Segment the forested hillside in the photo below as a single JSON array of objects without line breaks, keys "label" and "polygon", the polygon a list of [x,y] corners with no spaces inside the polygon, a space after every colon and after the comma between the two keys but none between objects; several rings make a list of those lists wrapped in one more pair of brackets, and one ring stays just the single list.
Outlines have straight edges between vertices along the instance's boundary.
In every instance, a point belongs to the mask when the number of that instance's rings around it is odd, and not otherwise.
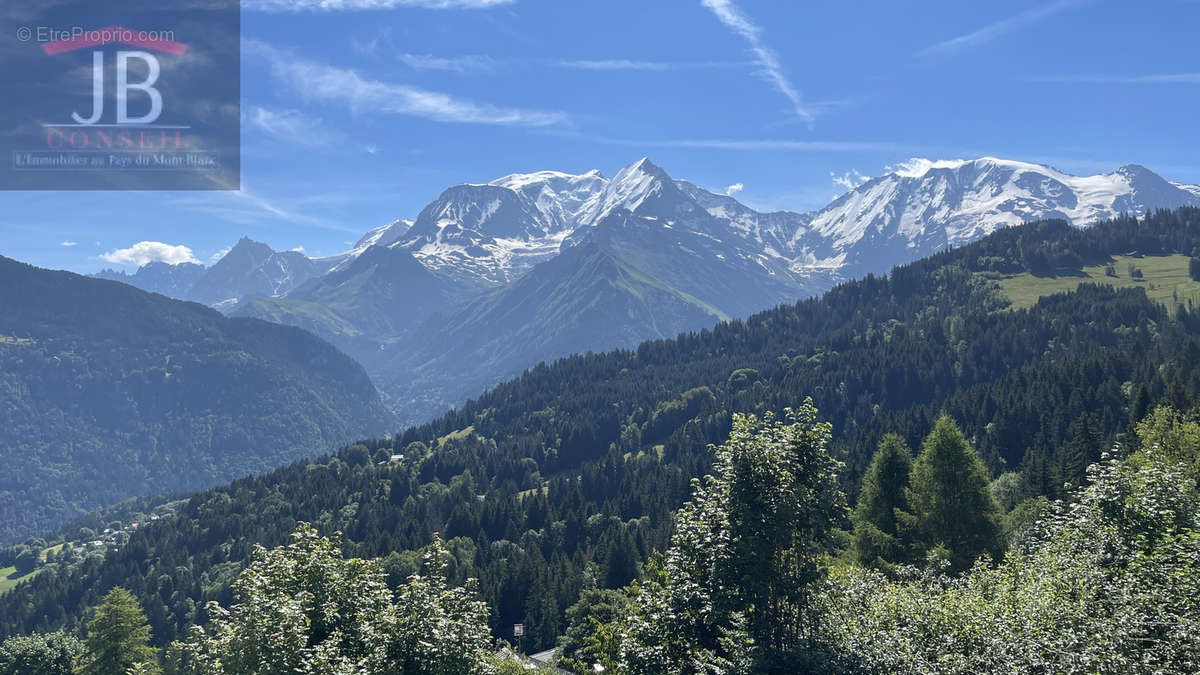
[{"label": "forested hillside", "polygon": [[299,521],[311,522],[324,534],[341,531],[346,554],[381,559],[395,587],[417,568],[418,551],[439,534],[454,557],[450,578],[478,577],[494,634],[512,639],[512,623],[525,623],[521,648],[548,648],[567,626],[565,612],[588,584],[617,589],[636,578],[650,552],[668,547],[672,514],[691,493],[690,479],[708,471],[714,458],[708,446],[728,439],[734,414],[779,412],[811,398],[831,427],[831,454],[846,463],[839,476],[850,498],[881,438],[888,433],[917,448],[943,412],[955,420],[982,459],[987,479],[1007,474],[1014,504],[1028,497],[1064,495],[1063,483],[1080,484],[1085,467],[1160,401],[1186,410],[1200,391],[1200,319],[1188,302],[1171,309],[1148,298],[1145,290],[1082,283],[1074,292],[1044,297],[1027,309],[1013,309],[1000,282],[1023,274],[1041,278],[1070,275],[1118,256],[1200,255],[1200,209],[1184,209],[1101,223],[1083,232],[1053,220],[1002,230],[974,244],[898,268],[890,275],[843,284],[823,296],[673,339],[646,343],[635,350],[572,357],[531,370],[436,421],[387,440],[364,442],[323,458],[198,494],[170,515],[128,534],[120,545],[46,566],[34,579],[0,596],[0,635],[79,625],[86,610],[117,584],[129,588],[145,607],[157,645],[179,638],[190,623],[207,620],[203,600],[231,601],[228,584],[247,562],[253,544],[284,544]]},{"label": "forested hillside", "polygon": [[137,495],[190,491],[269,469],[299,458],[326,453],[355,438],[387,432],[387,414],[363,369],[342,353],[302,330],[249,319],[228,319],[212,309],[137,290],[124,284],[40,269],[0,257],[0,456],[6,468],[0,479],[0,542],[9,543],[56,527],[74,516]]}]

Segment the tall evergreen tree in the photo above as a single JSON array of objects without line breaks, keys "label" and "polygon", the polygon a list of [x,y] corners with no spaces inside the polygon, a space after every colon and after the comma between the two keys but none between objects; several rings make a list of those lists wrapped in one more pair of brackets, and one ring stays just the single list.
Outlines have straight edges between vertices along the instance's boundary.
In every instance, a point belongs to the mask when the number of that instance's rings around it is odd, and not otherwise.
[{"label": "tall evergreen tree", "polygon": [[140,673],[157,672],[157,651],[149,646],[151,630],[140,604],[128,591],[120,587],[116,587],[106,595],[102,604],[96,609],[95,616],[88,625],[82,666],[79,671],[84,675],[110,675],[128,672],[135,669]]},{"label": "tall evergreen tree", "polygon": [[857,504],[852,514],[854,526],[854,553],[863,564],[880,566],[905,562],[910,560],[914,519],[910,513],[905,493],[908,488],[912,463],[911,451],[902,438],[895,434],[887,434],[881,440],[862,481]]},{"label": "tall evergreen tree", "polygon": [[919,536],[927,550],[940,546],[946,548],[952,570],[964,570],[979,556],[987,552],[997,556],[1001,551],[999,509],[991,493],[987,471],[973,449],[955,423],[947,414],[938,419],[933,430],[924,441],[921,453],[913,464],[910,487],[907,496],[917,518]]},{"label": "tall evergreen tree", "polygon": [[1096,417],[1089,413],[1084,413],[1072,423],[1069,432],[1069,439],[1059,451],[1056,466],[1058,486],[1064,497],[1071,491],[1066,488],[1067,484],[1076,489],[1085,482],[1087,467],[1099,460],[1102,450],[1103,440]]},{"label": "tall evergreen tree", "polygon": [[1189,271],[1191,279],[1195,281],[1200,281],[1200,258],[1192,257],[1189,262]]},{"label": "tall evergreen tree", "polygon": [[809,398],[799,410],[787,410],[788,424],[767,413],[761,420],[753,415],[734,415],[730,439],[716,450],[715,475],[695,484],[694,498],[677,513],[675,533],[661,570],[651,564],[633,596],[634,612],[624,627],[620,653],[620,670],[630,673],[751,671],[756,672],[803,672],[805,660],[817,654],[813,585],[822,574],[818,561],[827,544],[834,523],[845,515],[836,475],[840,465],[825,451],[831,434],[830,424],[818,421],[816,409]]}]

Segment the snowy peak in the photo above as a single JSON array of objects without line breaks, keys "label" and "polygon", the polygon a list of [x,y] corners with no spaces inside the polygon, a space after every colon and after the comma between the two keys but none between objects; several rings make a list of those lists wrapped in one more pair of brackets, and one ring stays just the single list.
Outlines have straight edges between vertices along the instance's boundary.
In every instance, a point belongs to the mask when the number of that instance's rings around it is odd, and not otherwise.
[{"label": "snowy peak", "polygon": [[885,271],[892,265],[921,257],[946,247],[965,244],[1003,227],[1044,218],[1062,218],[1079,227],[1122,214],[1144,215],[1150,209],[1200,204],[1195,194],[1171,184],[1142,166],[1129,165],[1107,174],[1075,176],[1044,165],[988,157],[971,160],[909,160],[882,177],[874,179],[841,196],[813,216],[810,233],[798,233],[792,244],[826,257],[841,255],[850,272]]},{"label": "snowy peak", "polygon": [[571,174],[553,171],[543,171],[525,174],[512,174],[492,181],[489,185],[512,190],[528,201],[555,225],[556,229],[575,227],[579,225],[579,213],[585,203],[604,188],[608,181],[597,169],[581,174]]},{"label": "snowy peak", "polygon": [[405,219],[398,219],[388,224],[376,227],[366,233],[354,246],[352,251],[365,250],[371,246],[387,246],[401,239],[412,227],[414,221]]},{"label": "snowy peak", "polygon": [[696,210],[697,205],[683,194],[669,175],[644,156],[636,162],[620,170],[605,186],[603,190],[592,197],[582,208],[579,219],[581,224],[594,225],[618,209],[625,209],[635,214],[659,217],[668,221],[683,217]]}]

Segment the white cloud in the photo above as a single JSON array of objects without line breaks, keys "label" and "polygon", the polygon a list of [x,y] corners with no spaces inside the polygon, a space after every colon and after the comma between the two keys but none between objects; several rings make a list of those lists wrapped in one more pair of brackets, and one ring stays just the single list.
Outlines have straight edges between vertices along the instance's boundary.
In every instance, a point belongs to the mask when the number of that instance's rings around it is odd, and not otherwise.
[{"label": "white cloud", "polygon": [[592,137],[594,141],[635,147],[705,149],[758,152],[768,151],[831,152],[888,152],[903,153],[928,151],[917,146],[893,143],[861,141],[811,141],[780,139],[692,139],[642,140],[599,138]]},{"label": "white cloud", "polygon": [[580,59],[576,60],[566,59],[555,62],[558,66],[566,68],[588,70],[646,70],[663,71],[673,69],[676,64],[661,62],[645,61],[622,59]]},{"label": "white cloud", "polygon": [[830,175],[835,187],[839,189],[839,193],[847,192],[869,181],[869,177],[852,168],[840,175],[832,171]]},{"label": "white cloud", "polygon": [[1126,76],[1122,75],[1085,75],[1039,78],[1035,79],[1036,82],[1051,82],[1056,83],[1065,82],[1109,84],[1200,84],[1200,72],[1190,72],[1186,73],[1176,73]]},{"label": "white cloud", "polygon": [[71,241],[62,241],[59,246],[68,247],[73,247],[77,245],[77,242]]},{"label": "white cloud", "polygon": [[250,11],[275,12],[363,11],[368,10],[383,10],[407,8],[436,9],[484,9],[513,4],[516,0],[242,0],[242,8]]},{"label": "white cloud", "polygon": [[885,167],[886,171],[902,177],[922,177],[931,170],[938,169],[955,169],[964,165],[968,160],[959,159],[953,160],[932,160],[924,158],[914,157]]},{"label": "white cloud", "polygon": [[227,254],[231,249],[231,247],[226,247],[217,251],[209,257],[209,265],[213,264],[217,262]]},{"label": "white cloud", "polygon": [[100,256],[106,262],[117,264],[134,264],[141,266],[151,262],[162,262],[173,265],[185,263],[198,263],[189,247],[181,245],[174,245],[153,241],[142,241],[134,244],[129,248],[113,250]]},{"label": "white cloud", "polygon": [[1057,0],[1048,4],[1037,7],[996,22],[972,32],[968,33],[928,46],[917,53],[917,58],[926,58],[946,56],[985,44],[1012,30],[1048,17],[1061,11],[1084,4],[1088,0]]},{"label": "white cloud", "polygon": [[439,57],[427,54],[402,53],[398,56],[399,60],[409,67],[419,71],[444,71],[460,73],[471,72],[488,72],[495,69],[497,63],[491,58],[486,56],[472,55],[467,55],[451,57]]},{"label": "white cloud", "polygon": [[305,147],[320,147],[330,145],[337,135],[325,127],[321,119],[293,109],[272,109],[259,106],[254,106],[247,109],[245,117],[249,126],[277,139]]},{"label": "white cloud", "polygon": [[732,196],[737,193],[742,191],[744,189],[744,185],[741,181],[733,184],[726,187],[724,194],[728,196]]},{"label": "white cloud", "polygon": [[262,42],[248,40],[243,43],[243,54],[266,57],[274,77],[307,99],[348,105],[353,112],[368,112],[409,115],[443,122],[542,127],[563,124],[568,120],[566,113],[493,106],[407,85],[383,82],[362,77],[356,71],[315,62],[283,52]]},{"label": "white cloud", "polygon": [[305,253],[305,250],[303,246],[296,246],[289,250],[293,252],[304,253]]},{"label": "white cloud", "polygon": [[753,22],[730,0],[701,0],[702,5],[712,11],[721,22],[746,41],[762,76],[789,100],[796,115],[811,123],[814,119],[814,115],[805,105],[801,94],[785,76],[777,54],[762,41],[762,28]]}]

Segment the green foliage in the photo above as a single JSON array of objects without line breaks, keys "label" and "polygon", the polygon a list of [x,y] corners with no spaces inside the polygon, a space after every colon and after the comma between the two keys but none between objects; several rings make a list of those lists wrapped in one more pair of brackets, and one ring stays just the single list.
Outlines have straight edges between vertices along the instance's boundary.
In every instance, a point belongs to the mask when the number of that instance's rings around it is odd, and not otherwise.
[{"label": "green foliage", "polygon": [[1189,275],[1192,280],[1200,282],[1200,258],[1192,257],[1189,261]]},{"label": "green foliage", "polygon": [[1194,479],[1200,479],[1200,422],[1194,416],[1185,414],[1167,406],[1159,406],[1136,425],[1136,432],[1140,447],[1137,457],[1144,458],[1150,453],[1157,453],[1188,467]]},{"label": "green foliage", "polygon": [[787,410],[787,424],[768,414],[760,420],[753,415],[735,416],[729,440],[716,450],[715,474],[695,483],[693,498],[675,515],[676,528],[661,571],[653,570],[632,589],[633,613],[621,622],[619,662],[621,672],[708,672],[710,668],[737,666],[766,670],[790,663],[811,646],[816,620],[811,610],[811,589],[821,576],[817,558],[824,552],[833,525],[845,515],[836,480],[837,463],[825,452],[831,434],[829,424],[820,422],[810,400],[797,410]]},{"label": "green foliage", "polygon": [[933,430],[923,443],[921,452],[912,466],[910,489],[906,493],[917,522],[918,535],[927,550],[942,546],[947,550],[952,568],[958,570],[966,569],[982,554],[999,555],[1002,550],[999,525],[999,509],[991,493],[987,471],[953,420],[944,414],[937,421]]},{"label": "green foliage", "polygon": [[380,675],[397,672],[436,675],[477,672],[482,668],[490,641],[486,626],[487,608],[475,598],[475,588],[451,588],[445,584],[446,552],[437,541],[426,556],[421,573],[412,575],[394,598],[386,583],[386,576],[377,561],[342,558],[339,543],[322,537],[310,526],[301,523],[289,546],[274,549],[256,548],[254,560],[233,585],[237,603],[227,611],[214,603],[208,609],[212,620],[206,628],[195,627],[186,642],[172,644],[172,660],[180,674],[213,675],[229,672],[271,675],[299,672]]},{"label": "green foliage", "polygon": [[861,564],[885,566],[908,562],[913,554],[913,532],[915,523],[906,498],[912,463],[912,452],[902,438],[894,434],[888,434],[883,437],[862,480],[857,503],[851,516],[854,526],[853,550]]},{"label": "green foliage", "polygon": [[151,631],[142,608],[134,597],[125,589],[117,586],[106,595],[102,604],[96,608],[94,617],[88,624],[84,650],[79,671],[82,675],[110,675],[127,672],[136,667],[140,673],[157,672],[157,651],[149,646]]},{"label": "green foliage", "polygon": [[10,637],[0,645],[0,675],[73,675],[75,661],[82,652],[83,646],[77,638],[60,632]]},{"label": "green foliage", "polygon": [[1059,673],[1135,673],[1196,672],[1200,667],[1200,574],[1195,573],[1200,554],[1200,503],[1187,468],[1152,448],[1142,461],[1105,461],[1089,469],[1089,483],[1072,503],[1050,505],[1039,524],[997,567],[978,564],[957,579],[929,572],[898,581],[865,569],[843,569],[831,576],[823,597],[827,638],[845,668],[863,672],[896,673],[1050,672]]},{"label": "green foliage", "polygon": [[995,500],[1000,509],[1005,513],[1009,512],[1021,502],[1024,492],[1021,473],[1013,471],[1003,473],[991,482],[990,489]]}]

